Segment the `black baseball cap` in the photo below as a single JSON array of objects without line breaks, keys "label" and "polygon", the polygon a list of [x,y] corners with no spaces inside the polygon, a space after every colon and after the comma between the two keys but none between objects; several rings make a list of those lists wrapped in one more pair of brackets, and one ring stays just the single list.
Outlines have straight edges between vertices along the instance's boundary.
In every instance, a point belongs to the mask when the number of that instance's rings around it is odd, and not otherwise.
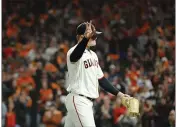
[{"label": "black baseball cap", "polygon": [[[78,25],[76,32],[77,35],[83,35],[85,33],[86,27],[86,22],[83,23],[79,24],[81,25]],[[96,31],[95,33],[98,35],[102,33],[103,32]],[[95,28],[93,24],[92,23],[92,28]]]}]

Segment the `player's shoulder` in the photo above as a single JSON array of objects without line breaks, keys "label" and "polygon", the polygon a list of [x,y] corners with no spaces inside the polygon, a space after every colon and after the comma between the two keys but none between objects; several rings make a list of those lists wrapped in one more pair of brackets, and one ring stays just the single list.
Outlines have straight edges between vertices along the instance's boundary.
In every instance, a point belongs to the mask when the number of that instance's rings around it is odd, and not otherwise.
[{"label": "player's shoulder", "polygon": [[71,54],[72,51],[76,48],[77,44],[75,45],[68,50],[67,55]]},{"label": "player's shoulder", "polygon": [[97,54],[92,50],[91,49],[91,53],[95,55],[96,58],[97,56]]}]

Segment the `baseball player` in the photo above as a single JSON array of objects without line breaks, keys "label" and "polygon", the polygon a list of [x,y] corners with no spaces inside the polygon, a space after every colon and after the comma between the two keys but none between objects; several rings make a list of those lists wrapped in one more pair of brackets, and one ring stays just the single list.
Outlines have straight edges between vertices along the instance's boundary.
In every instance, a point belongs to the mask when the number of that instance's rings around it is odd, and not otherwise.
[{"label": "baseball player", "polygon": [[98,58],[96,54],[96,53],[91,50],[90,49],[91,46],[95,46],[96,44],[97,35],[101,34],[101,32],[97,32],[91,21],[89,23],[85,22],[79,25],[76,30],[78,43],[68,51],[67,56],[68,78],[68,82],[69,84],[67,90],[69,93],[66,98],[66,102],[65,103],[68,113],[66,117],[65,126],[66,127],[95,127],[95,125],[92,106],[93,106],[93,101],[97,98],[99,97],[99,93],[98,89],[99,85],[106,91],[120,98],[125,97],[125,96],[129,97],[129,95],[124,94],[116,89],[104,76],[104,75],[99,65]]}]

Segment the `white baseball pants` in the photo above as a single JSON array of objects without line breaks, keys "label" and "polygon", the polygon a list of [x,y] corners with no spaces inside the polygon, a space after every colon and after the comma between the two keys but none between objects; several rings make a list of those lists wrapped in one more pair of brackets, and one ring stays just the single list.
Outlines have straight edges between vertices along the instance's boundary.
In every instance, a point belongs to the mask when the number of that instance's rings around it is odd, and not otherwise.
[{"label": "white baseball pants", "polygon": [[68,112],[65,120],[65,124],[64,127],[96,127],[95,124],[93,113],[93,102],[84,97],[77,95],[78,94],[69,93],[66,98],[65,104]]}]

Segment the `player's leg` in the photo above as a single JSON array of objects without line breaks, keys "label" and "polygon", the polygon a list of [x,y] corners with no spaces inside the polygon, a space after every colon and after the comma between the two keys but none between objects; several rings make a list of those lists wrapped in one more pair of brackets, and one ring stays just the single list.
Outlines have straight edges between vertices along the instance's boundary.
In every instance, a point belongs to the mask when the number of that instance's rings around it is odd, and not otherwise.
[{"label": "player's leg", "polygon": [[76,127],[96,127],[95,124],[93,113],[93,108],[92,110],[93,104],[90,100],[87,99],[87,98],[76,95],[73,95],[73,110],[72,110],[74,115],[73,115],[72,119],[75,126]]},{"label": "player's leg", "polygon": [[66,99],[66,107],[68,112],[65,124],[65,127],[71,126],[72,124],[72,127],[95,127],[95,124],[93,115],[93,111],[92,109],[93,103],[89,100],[84,97],[79,96],[74,94],[69,94]]},{"label": "player's leg", "polygon": [[71,104],[72,104],[71,100],[72,102],[71,96],[72,95],[68,94],[65,101],[65,105],[67,109],[68,113],[67,111],[67,115],[65,119],[64,127],[74,127],[74,125],[72,121],[72,115],[73,117],[72,112],[70,112],[71,107],[72,108]]},{"label": "player's leg", "polygon": [[64,127],[74,127],[74,125],[71,118],[72,114],[70,114],[68,113],[65,119]]}]

